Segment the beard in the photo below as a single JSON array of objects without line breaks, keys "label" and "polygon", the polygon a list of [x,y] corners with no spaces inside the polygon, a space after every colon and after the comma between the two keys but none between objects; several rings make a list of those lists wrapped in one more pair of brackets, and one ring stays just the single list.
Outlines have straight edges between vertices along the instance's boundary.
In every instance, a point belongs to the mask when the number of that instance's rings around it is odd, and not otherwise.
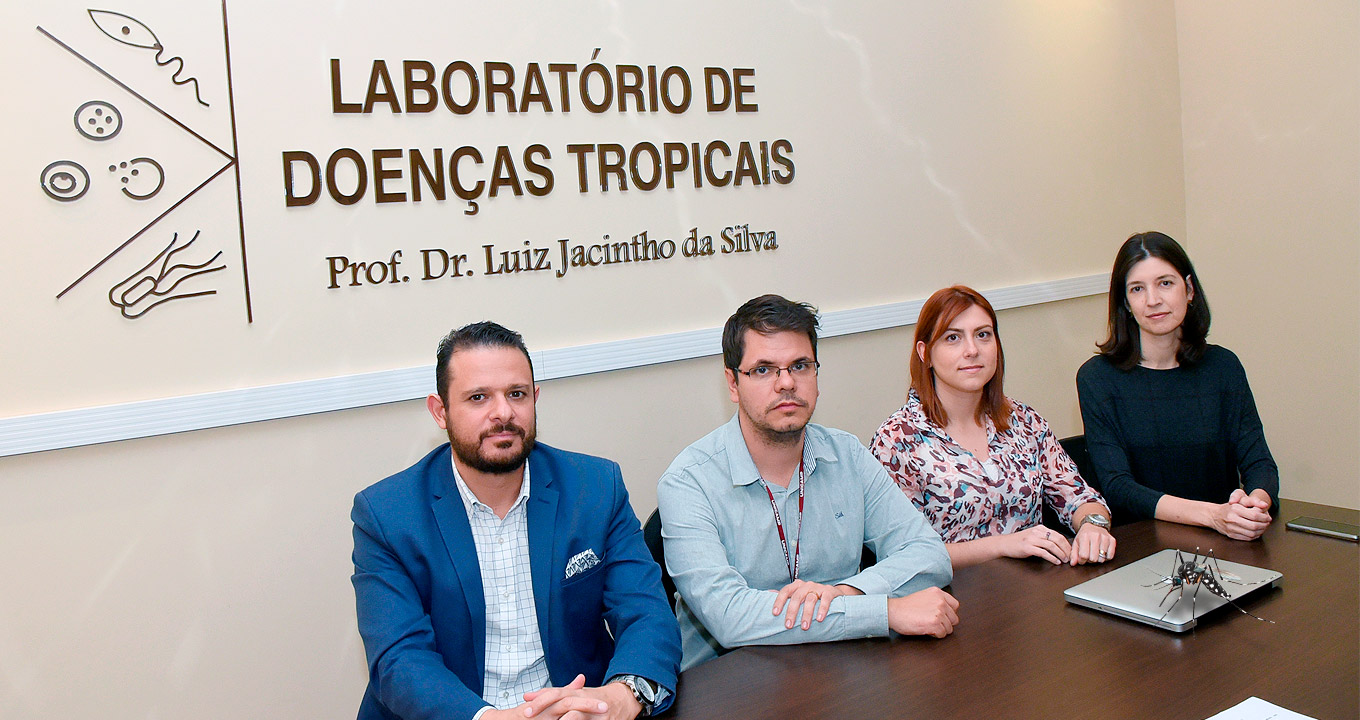
[{"label": "beard", "polygon": [[763,414],[750,413],[744,404],[742,410],[751,426],[760,437],[765,444],[776,447],[792,445],[802,442],[804,430],[808,421],[803,419],[792,419],[791,423],[781,428],[777,428],[764,419],[777,405],[791,400],[799,403],[806,407],[809,403],[794,392],[781,393],[780,397],[766,408]]},{"label": "beard", "polygon": [[802,441],[802,431],[809,423],[804,423],[788,430],[777,430],[763,423],[751,423],[763,443],[778,448],[789,445],[796,445]]},{"label": "beard", "polygon": [[770,446],[779,447],[801,443],[806,423],[799,425],[796,429],[782,430],[776,430],[767,425],[754,425],[755,429],[765,443]]},{"label": "beard", "polygon": [[[526,430],[512,423],[507,423],[490,428],[472,441],[466,441],[456,436],[450,428],[448,435],[453,451],[462,463],[480,472],[499,475],[514,472],[520,469],[535,446],[536,440],[536,426]],[[510,455],[490,457],[483,451],[483,440],[489,436],[511,431],[521,437],[521,450]]]}]

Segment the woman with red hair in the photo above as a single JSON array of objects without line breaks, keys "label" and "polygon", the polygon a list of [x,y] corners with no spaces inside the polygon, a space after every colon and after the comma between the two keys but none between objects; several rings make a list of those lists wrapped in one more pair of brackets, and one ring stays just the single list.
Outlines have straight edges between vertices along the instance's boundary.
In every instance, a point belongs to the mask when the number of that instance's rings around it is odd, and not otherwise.
[{"label": "woman with red hair", "polygon": [[[910,363],[911,385],[906,405],[887,419],[876,433],[870,448],[907,496],[923,512],[946,543],[955,569],[1000,557],[1039,557],[1055,564],[1103,562],[1113,557],[1116,543],[1109,531],[1109,511],[1100,495],[1083,480],[1047,424],[1032,408],[1006,397],[1002,390],[1004,361],[994,308],[979,292],[961,285],[933,293],[920,311]],[[1072,541],[1040,524],[1045,499],[1076,535]]]}]

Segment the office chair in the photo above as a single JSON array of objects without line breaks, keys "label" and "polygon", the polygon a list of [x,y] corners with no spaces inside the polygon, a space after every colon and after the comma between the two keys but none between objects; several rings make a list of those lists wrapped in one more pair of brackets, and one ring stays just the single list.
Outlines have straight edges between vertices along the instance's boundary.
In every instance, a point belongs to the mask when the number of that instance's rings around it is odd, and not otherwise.
[{"label": "office chair", "polygon": [[648,547],[654,559],[660,567],[662,582],[670,608],[674,611],[676,604],[676,587],[666,568],[663,540],[661,533],[661,520],[658,508],[650,514],[643,527],[644,540]]}]

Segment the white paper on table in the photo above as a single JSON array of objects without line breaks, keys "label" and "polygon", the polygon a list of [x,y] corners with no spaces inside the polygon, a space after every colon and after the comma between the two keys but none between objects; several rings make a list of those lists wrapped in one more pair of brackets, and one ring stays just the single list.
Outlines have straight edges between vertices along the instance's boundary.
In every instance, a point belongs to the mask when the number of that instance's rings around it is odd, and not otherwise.
[{"label": "white paper on table", "polygon": [[1251,697],[1235,706],[1213,716],[1207,720],[1316,720],[1316,719],[1278,706],[1256,697]]}]

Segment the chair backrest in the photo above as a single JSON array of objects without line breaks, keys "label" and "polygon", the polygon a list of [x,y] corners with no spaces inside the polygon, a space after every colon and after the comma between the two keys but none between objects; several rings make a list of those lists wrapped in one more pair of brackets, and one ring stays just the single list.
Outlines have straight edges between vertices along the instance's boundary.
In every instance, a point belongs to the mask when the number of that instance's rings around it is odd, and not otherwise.
[{"label": "chair backrest", "polygon": [[862,549],[860,568],[861,571],[874,565],[877,564],[877,558],[874,552],[865,544]]},{"label": "chair backrest", "polygon": [[664,546],[661,531],[661,520],[658,508],[652,512],[644,524],[643,529],[644,540],[648,547],[654,559],[660,567],[662,582],[670,608],[674,611],[676,604],[676,587],[667,570],[664,553]]},{"label": "chair backrest", "polygon": [[[1059,439],[1060,444],[1077,467],[1078,472],[1086,482],[1099,492],[1099,487],[1095,477],[1095,473],[1083,434]],[[1047,527],[1067,534],[1071,534],[1046,499],[1043,506],[1043,524]]]},{"label": "chair backrest", "polygon": [[[1103,493],[1100,480],[1088,449],[1084,435],[1077,435],[1059,440],[1065,452],[1071,457],[1083,479],[1095,490]],[[1138,519],[1125,513],[1120,513],[1111,518],[1113,525],[1118,526]],[[1109,502],[1107,498],[1106,503],[1108,508]]]},{"label": "chair backrest", "polygon": [[1064,450],[1075,463],[1079,473],[1086,482],[1097,491],[1102,490],[1091,458],[1089,453],[1084,435],[1077,435],[1058,440]]}]

